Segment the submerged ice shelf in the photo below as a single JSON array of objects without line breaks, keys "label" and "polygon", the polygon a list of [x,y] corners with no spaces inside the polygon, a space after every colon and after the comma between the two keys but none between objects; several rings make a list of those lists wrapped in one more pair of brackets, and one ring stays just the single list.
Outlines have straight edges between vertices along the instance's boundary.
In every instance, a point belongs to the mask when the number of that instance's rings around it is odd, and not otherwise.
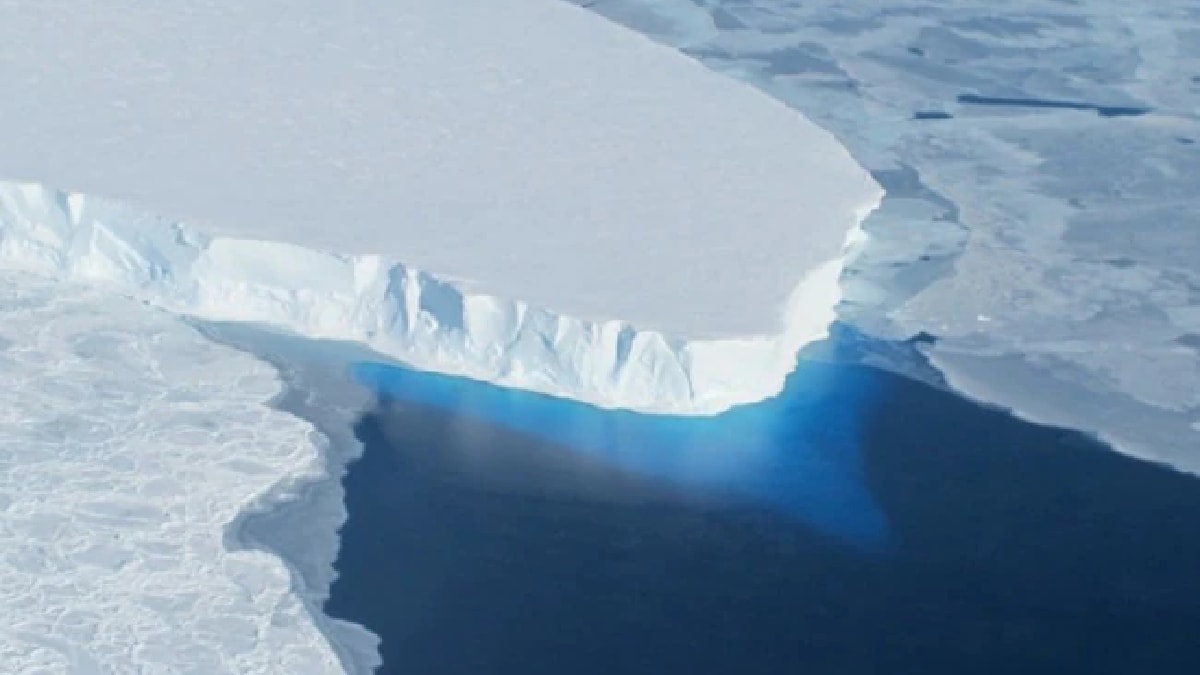
[{"label": "submerged ice shelf", "polygon": [[0,247],[7,262],[116,282],[146,301],[206,318],[264,321],[316,336],[360,340],[415,365],[613,406],[649,411],[709,413],[778,393],[800,347],[824,335],[840,296],[837,280],[860,223],[879,202],[883,191],[830,134],[755,88],[713,73],[688,57],[559,0],[500,5],[478,0],[412,0],[367,6],[269,0],[250,9],[230,0],[208,0],[182,8],[124,0],[79,3],[53,0],[0,6],[0,73],[14,88],[0,114],[0,127],[8,130],[0,165]]}]

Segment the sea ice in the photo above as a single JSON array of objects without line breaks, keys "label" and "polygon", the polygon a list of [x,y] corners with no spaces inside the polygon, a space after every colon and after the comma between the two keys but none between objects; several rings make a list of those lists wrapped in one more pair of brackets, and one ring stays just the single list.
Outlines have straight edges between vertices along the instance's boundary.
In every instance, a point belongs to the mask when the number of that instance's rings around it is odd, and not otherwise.
[{"label": "sea ice", "polygon": [[7,673],[60,672],[283,673],[341,673],[340,661],[292,587],[288,571],[279,559],[265,552],[226,549],[226,528],[238,513],[269,490],[312,476],[318,465],[309,424],[266,406],[280,385],[269,366],[204,338],[177,320],[138,303],[84,287],[4,272],[0,281],[0,429],[0,671]]},{"label": "sea ice", "polygon": [[1094,432],[1126,452],[1200,473],[1195,419],[1200,418],[1200,203],[1196,189],[1200,160],[1200,8],[1188,0],[1125,4],[1118,10],[1107,0],[996,3],[895,0],[867,5],[820,0],[798,3],[737,0],[599,0],[588,7],[691,54],[711,67],[759,86],[834,132],[887,190],[889,196],[864,225],[868,241],[843,278],[840,318],[875,336],[899,338],[924,333],[938,337],[928,354],[954,387],[1032,418]]}]

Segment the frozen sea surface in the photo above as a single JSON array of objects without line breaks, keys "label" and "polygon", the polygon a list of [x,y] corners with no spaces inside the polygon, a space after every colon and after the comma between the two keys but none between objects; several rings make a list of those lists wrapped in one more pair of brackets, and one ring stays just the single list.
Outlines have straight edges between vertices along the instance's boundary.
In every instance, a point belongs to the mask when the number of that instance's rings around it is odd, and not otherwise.
[{"label": "frozen sea surface", "polygon": [[277,556],[259,551],[230,549],[225,530],[239,512],[271,491],[286,499],[289,484],[318,475],[317,452],[307,423],[266,406],[280,388],[276,373],[264,363],[206,339],[176,319],[141,304],[85,287],[5,272],[0,275],[0,482],[0,669],[4,673],[101,673],[156,672],[210,674],[341,673],[340,661],[292,586],[289,571]]},{"label": "frozen sea surface", "polygon": [[596,0],[588,8],[681,49],[719,71],[750,81],[834,132],[889,192],[881,208],[865,222],[869,243],[843,279],[842,318],[876,336],[903,337],[925,332],[938,338],[930,357],[959,389],[1032,417],[1098,433],[1125,451],[1200,472],[1200,229],[1197,181],[1200,159],[1200,7],[1187,0],[1142,3],[1026,1],[1002,4],[897,0],[867,5],[820,0],[801,2],[737,0]]}]

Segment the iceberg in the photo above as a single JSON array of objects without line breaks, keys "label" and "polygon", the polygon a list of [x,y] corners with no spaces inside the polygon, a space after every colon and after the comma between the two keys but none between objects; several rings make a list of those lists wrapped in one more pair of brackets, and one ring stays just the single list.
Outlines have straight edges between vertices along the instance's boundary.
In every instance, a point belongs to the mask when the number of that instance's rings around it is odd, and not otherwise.
[{"label": "iceberg", "polygon": [[860,222],[881,202],[882,190],[831,134],[748,84],[718,75],[684,55],[560,0],[505,4],[476,0],[345,3],[211,0],[183,5],[112,0],[5,4],[0,9],[0,74],[9,85],[0,121],[7,134],[0,162],[0,262],[100,282],[168,310],[210,319],[265,322],[311,336],[357,340],[417,367],[638,411],[707,414],[778,393],[802,346],[825,335],[841,296],[837,279],[861,237]]}]

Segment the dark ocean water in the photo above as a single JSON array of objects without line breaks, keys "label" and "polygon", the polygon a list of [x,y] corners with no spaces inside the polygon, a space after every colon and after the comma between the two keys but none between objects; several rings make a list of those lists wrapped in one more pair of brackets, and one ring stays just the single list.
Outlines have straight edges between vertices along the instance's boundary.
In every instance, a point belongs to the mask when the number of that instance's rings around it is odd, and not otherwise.
[{"label": "dark ocean water", "polygon": [[817,674],[1187,674],[1200,672],[1200,480],[1126,458],[1079,434],[1032,425],[912,380],[863,366],[804,362],[779,399],[707,420],[683,420],[618,413],[463,381],[371,365],[359,366],[357,378],[380,392],[380,404],[357,423],[366,450],[344,478],[348,511],[328,614],[363,624],[382,637],[383,672],[422,675]]}]

